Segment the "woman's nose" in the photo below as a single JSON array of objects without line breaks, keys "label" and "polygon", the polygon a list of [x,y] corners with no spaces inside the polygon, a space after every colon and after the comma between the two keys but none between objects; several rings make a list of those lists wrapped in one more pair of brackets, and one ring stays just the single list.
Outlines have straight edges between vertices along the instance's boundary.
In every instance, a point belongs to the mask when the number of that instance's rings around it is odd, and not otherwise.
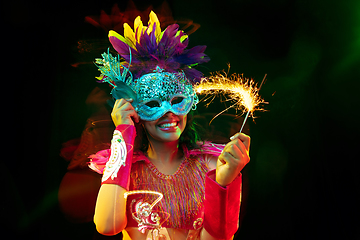
[{"label": "woman's nose", "polygon": [[175,114],[169,111],[170,112],[168,112],[163,115],[169,117],[176,116]]}]

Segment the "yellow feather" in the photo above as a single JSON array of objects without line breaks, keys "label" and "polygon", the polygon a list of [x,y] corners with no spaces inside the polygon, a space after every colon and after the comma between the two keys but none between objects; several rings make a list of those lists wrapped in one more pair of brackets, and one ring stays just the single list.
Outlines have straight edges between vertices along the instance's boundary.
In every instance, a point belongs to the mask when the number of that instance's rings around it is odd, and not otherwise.
[{"label": "yellow feather", "polygon": [[95,77],[96,79],[101,80],[103,79],[104,75],[102,73],[99,77]]},{"label": "yellow feather", "polygon": [[[184,35],[180,38],[180,42],[182,42],[189,37],[188,36],[186,33],[185,35]],[[176,33],[175,37],[179,36],[181,34],[179,33],[184,33],[184,31],[180,30]]]},{"label": "yellow feather", "polygon": [[135,49],[136,49],[133,43],[128,39],[123,37],[123,36],[112,30],[110,30],[108,36],[109,37],[115,37],[121,41]]},{"label": "yellow feather", "polygon": [[188,35],[184,35],[180,38],[180,42],[182,42],[188,38]]},{"label": "yellow feather", "polygon": [[[134,30],[126,23],[124,23],[124,36],[122,36],[113,30],[109,31],[109,37],[112,36],[118,38],[118,39],[131,47],[136,50],[136,42],[140,42],[140,36],[146,32],[149,35],[152,31],[154,24],[156,24],[155,29],[155,35],[157,43],[159,43],[163,36],[165,29],[162,33],[160,23],[156,14],[152,11],[151,11],[149,15],[149,19],[148,26],[144,26],[140,16],[137,17],[134,21]],[[189,36],[185,35],[181,37],[180,41],[182,42]],[[178,31],[177,35],[181,32],[179,31]]]},{"label": "yellow feather", "polygon": [[140,38],[143,32],[144,32],[143,28],[144,30],[143,24],[141,20],[141,17],[139,16],[135,19],[134,24],[134,28],[136,35],[136,40],[139,44],[140,40]]},{"label": "yellow feather", "polygon": [[155,31],[155,36],[157,40],[157,42],[159,42],[161,38],[160,39],[161,31],[160,23],[156,14],[152,11],[151,11],[149,15],[148,29],[147,32],[149,34],[151,33],[153,26],[153,24],[156,24]]},{"label": "yellow feather", "polygon": [[135,34],[133,30],[131,28],[127,23],[124,23],[124,37],[130,41],[131,42],[130,46],[134,48],[135,48],[136,44]]}]

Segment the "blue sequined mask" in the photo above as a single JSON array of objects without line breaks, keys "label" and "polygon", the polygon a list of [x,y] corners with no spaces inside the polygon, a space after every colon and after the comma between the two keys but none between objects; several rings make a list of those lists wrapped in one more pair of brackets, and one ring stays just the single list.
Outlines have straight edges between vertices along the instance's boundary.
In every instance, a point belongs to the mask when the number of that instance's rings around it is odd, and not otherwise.
[{"label": "blue sequined mask", "polygon": [[111,92],[114,99],[118,99],[123,98],[127,99],[132,98],[133,100],[132,104],[141,119],[147,121],[153,121],[158,119],[166,113],[171,112],[177,115],[186,115],[192,109],[196,109],[196,105],[199,101],[191,83],[186,77],[183,72],[178,72],[174,73],[166,72],[158,66],[152,73],[145,74],[139,78],[134,80],[130,71],[120,61],[120,57],[113,57],[109,52],[102,54],[103,59],[96,59],[96,64],[102,74],[97,78],[102,82],[107,82],[114,87]]},{"label": "blue sequined mask", "polygon": [[137,94],[138,103],[134,107],[141,119],[147,121],[153,121],[158,119],[168,112],[172,112],[176,115],[186,115],[191,109],[195,109],[198,102],[198,98],[194,90],[192,85],[183,72],[176,73],[162,72],[161,69],[157,68],[156,72],[143,75],[143,76],[133,82],[131,87]]}]

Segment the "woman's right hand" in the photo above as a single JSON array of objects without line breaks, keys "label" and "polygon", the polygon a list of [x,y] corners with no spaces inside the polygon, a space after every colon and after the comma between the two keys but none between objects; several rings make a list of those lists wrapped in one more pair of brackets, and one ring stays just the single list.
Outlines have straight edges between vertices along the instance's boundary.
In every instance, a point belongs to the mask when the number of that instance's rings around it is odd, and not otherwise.
[{"label": "woman's right hand", "polygon": [[137,124],[139,121],[139,117],[131,103],[134,99],[126,99],[126,100],[122,98],[123,99],[117,99],[114,105],[111,115],[113,121],[116,127],[117,125],[124,124],[133,125],[134,127],[134,120]]}]

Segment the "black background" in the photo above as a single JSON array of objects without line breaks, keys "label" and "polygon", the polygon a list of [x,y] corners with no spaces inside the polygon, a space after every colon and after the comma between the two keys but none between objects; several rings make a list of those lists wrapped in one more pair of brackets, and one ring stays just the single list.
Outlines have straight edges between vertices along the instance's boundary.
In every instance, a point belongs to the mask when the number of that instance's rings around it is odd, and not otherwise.
[{"label": "black background", "polygon": [[[250,133],[252,139],[251,162],[243,171],[246,186],[241,227],[235,239],[354,239],[358,238],[359,166],[357,153],[359,132],[358,93],[360,70],[360,4],[356,1],[297,1],[293,0],[191,1],[168,1],[175,19],[186,18],[200,24],[200,28],[190,36],[190,47],[205,43],[211,61],[198,69],[206,74],[227,68],[227,63],[231,63],[231,72],[243,73],[259,82],[267,73],[267,81],[260,93],[270,104],[263,106],[269,111],[257,113],[256,123],[249,121]],[[77,41],[84,39],[107,39],[104,31],[84,22],[84,16],[99,15],[101,9],[109,13],[115,1],[66,1],[8,1],[2,3],[1,13],[3,116],[4,138],[7,143],[3,149],[2,182],[4,195],[1,199],[1,220],[2,234],[16,238],[32,237],[44,239],[93,239],[94,224],[74,224],[67,222],[58,208],[57,191],[68,163],[59,156],[62,143],[80,136],[90,112],[85,103],[85,99],[91,90],[98,85],[93,79],[98,73],[95,66],[86,63],[75,69],[71,64],[84,61],[93,61],[101,52],[82,55],[77,52]],[[148,8],[149,1],[134,1],[140,10]],[[199,103],[200,111],[219,112],[223,107],[206,109]],[[117,1],[120,9],[125,10],[128,1]],[[150,1],[155,8],[161,5],[162,1]],[[214,122],[215,128],[222,128]]]}]

